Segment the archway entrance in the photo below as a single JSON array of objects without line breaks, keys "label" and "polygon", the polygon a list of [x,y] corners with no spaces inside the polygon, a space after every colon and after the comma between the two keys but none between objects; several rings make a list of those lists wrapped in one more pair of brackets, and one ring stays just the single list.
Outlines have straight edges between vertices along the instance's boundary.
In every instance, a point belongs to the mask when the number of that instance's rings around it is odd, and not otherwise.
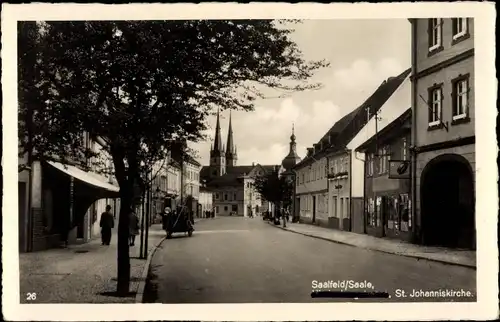
[{"label": "archway entrance", "polygon": [[422,240],[423,244],[456,248],[464,248],[475,249],[475,206],[474,183],[472,170],[467,160],[460,155],[441,155],[430,161],[422,172],[421,183],[421,206],[422,228]]}]

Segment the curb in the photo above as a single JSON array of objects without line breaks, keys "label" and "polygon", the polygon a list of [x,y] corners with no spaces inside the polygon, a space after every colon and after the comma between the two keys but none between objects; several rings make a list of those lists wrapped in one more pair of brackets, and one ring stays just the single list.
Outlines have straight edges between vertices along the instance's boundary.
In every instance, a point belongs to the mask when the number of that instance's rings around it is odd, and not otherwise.
[{"label": "curb", "polygon": [[[143,303],[143,300],[145,288],[147,281],[152,260],[155,253],[161,244],[166,240],[166,236],[164,236],[155,246],[149,253],[148,257],[145,264],[142,275],[141,276],[141,281],[140,281],[135,299],[135,303]],[[209,218],[196,218],[199,220],[195,220],[194,223],[204,220]]]},{"label": "curb", "polygon": [[355,245],[322,237],[287,229],[281,226],[270,223],[269,224],[282,230],[294,233],[301,235],[318,239],[335,243],[364,249],[368,250],[377,251],[383,253],[402,256],[406,257],[413,258],[420,260],[420,259],[429,261],[438,262],[444,264],[464,267],[472,269],[477,270],[477,265],[473,265],[469,264],[452,262],[447,261],[438,259],[429,258],[422,256],[417,255],[409,254],[398,253],[394,252],[371,248],[362,247]]},{"label": "curb", "polygon": [[138,287],[137,293],[135,299],[135,303],[143,303],[143,300],[145,288],[150,268],[152,260],[153,257],[156,251],[164,240],[167,239],[165,235],[155,246],[149,253],[148,257],[145,264],[141,277],[142,277]]}]

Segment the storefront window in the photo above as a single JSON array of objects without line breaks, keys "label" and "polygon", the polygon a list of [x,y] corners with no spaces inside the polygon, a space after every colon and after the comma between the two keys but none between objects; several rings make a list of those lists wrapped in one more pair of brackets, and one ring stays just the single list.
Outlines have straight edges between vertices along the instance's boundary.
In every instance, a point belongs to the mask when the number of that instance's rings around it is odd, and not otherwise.
[{"label": "storefront window", "polygon": [[376,226],[379,227],[381,226],[381,220],[382,202],[382,197],[378,196],[376,199]]},{"label": "storefront window", "polygon": [[411,227],[411,220],[410,201],[408,195],[409,194],[401,194],[400,196],[400,200],[399,211],[401,219],[401,230],[404,231],[408,231]]},{"label": "storefront window", "polygon": [[367,224],[370,226],[375,226],[375,208],[374,199],[372,198],[368,198],[367,211]]}]

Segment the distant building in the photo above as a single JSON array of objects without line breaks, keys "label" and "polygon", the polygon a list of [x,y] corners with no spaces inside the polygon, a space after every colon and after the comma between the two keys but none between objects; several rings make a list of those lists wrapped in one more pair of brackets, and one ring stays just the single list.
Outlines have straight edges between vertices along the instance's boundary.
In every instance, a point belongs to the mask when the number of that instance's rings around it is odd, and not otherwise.
[{"label": "distant building", "polygon": [[410,19],[412,27],[412,123],[413,179],[412,186],[415,192],[412,201],[415,224],[415,232],[419,241],[424,244],[476,249],[475,214],[475,121],[474,84],[474,18],[432,18],[430,19]]},{"label": "distant building", "polygon": [[213,193],[213,206],[216,215],[230,215],[243,216],[247,217],[251,213],[260,213],[265,209],[267,208],[260,195],[255,189],[253,185],[255,176],[263,175],[275,169],[274,165],[269,166],[257,164],[237,166],[237,150],[233,140],[233,133],[230,115],[227,143],[226,148],[222,145],[220,122],[218,113],[216,124],[215,137],[213,145],[210,152],[210,165],[202,167],[200,174],[201,180],[205,183],[207,188]]},{"label": "distant building", "polygon": [[292,133],[290,137],[289,150],[288,154],[282,161],[281,168],[279,172],[279,175],[284,177],[290,182],[293,187],[293,193],[291,202],[290,209],[291,214],[298,214],[299,210],[298,208],[299,203],[296,199],[295,192],[296,181],[296,177],[294,169],[295,165],[301,161],[301,159],[298,155],[296,149],[296,137],[294,131],[294,126],[292,126]]},{"label": "distant building", "polygon": [[199,213],[198,211],[199,217],[205,218],[207,214],[207,212],[211,212],[214,211],[213,202],[213,192],[210,190],[203,186],[201,188],[200,186],[199,199]]}]

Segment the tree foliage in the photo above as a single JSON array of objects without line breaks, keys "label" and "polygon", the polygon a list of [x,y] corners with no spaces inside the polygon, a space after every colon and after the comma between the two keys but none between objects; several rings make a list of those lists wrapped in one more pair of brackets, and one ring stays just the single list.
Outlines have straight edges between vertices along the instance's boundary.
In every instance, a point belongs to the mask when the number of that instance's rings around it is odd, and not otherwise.
[{"label": "tree foliage", "polygon": [[283,176],[279,177],[277,172],[271,172],[264,175],[258,176],[254,179],[254,183],[253,184],[256,190],[268,201],[277,204],[281,203],[286,206],[286,205],[290,204],[293,193],[293,184]]},{"label": "tree foliage", "polygon": [[265,90],[272,89],[285,93],[319,88],[319,84],[307,83],[316,69],[329,65],[323,61],[307,61],[291,38],[290,22],[263,20],[178,20],[174,21],[125,21],[21,22],[18,29],[19,67],[19,119],[20,155],[33,150],[33,158],[40,160],[55,160],[65,163],[92,155],[80,138],[83,131],[106,140],[105,148],[113,160],[113,170],[120,187],[122,206],[119,225],[119,285],[123,279],[120,263],[128,262],[128,245],[126,241],[126,220],[124,212],[129,207],[134,184],[145,180],[145,176],[156,162],[165,158],[173,143],[202,140],[204,131],[207,127],[205,120],[214,108],[252,110],[256,99],[266,97]]}]

